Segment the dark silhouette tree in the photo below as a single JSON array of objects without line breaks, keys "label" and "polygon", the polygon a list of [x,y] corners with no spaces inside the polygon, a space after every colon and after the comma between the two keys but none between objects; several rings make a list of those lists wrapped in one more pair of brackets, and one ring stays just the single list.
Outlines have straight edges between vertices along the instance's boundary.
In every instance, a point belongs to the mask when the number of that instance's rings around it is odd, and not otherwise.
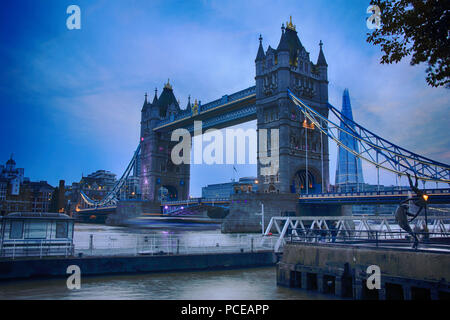
[{"label": "dark silhouette tree", "polygon": [[450,0],[372,0],[370,4],[379,6],[381,13],[381,27],[368,34],[367,42],[376,45],[380,45],[381,49],[384,54],[381,59],[381,64],[388,64],[397,63],[406,57],[411,55],[410,65],[416,65],[422,63],[428,63],[426,80],[428,84],[434,87],[444,86],[450,89],[450,29]]}]

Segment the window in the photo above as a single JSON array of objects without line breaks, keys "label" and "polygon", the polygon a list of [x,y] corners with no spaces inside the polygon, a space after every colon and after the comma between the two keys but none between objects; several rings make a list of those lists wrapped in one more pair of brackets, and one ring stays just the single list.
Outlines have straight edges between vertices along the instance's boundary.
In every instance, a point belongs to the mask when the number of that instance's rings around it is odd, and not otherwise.
[{"label": "window", "polygon": [[56,222],[56,238],[67,238],[68,236],[68,226],[67,222]]},{"label": "window", "polygon": [[36,239],[41,239],[46,238],[47,228],[47,223],[45,222],[32,222],[28,224],[29,228],[27,238]]},{"label": "window", "polygon": [[10,226],[10,231],[9,238],[12,239],[22,239],[23,237],[23,221],[11,221]]}]

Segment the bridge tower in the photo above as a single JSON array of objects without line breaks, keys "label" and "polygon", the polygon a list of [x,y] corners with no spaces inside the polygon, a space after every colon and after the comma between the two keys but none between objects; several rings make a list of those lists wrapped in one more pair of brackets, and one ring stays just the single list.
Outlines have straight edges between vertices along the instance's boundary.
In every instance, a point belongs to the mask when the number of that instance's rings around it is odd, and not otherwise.
[{"label": "bridge tower", "polygon": [[255,60],[256,72],[257,129],[279,129],[279,169],[277,173],[272,175],[261,175],[262,166],[258,160],[258,178],[260,182],[260,192],[300,193],[315,193],[326,191],[329,184],[329,154],[327,137],[305,119],[302,114],[288,97],[287,92],[288,88],[306,103],[328,118],[328,87],[327,70],[328,66],[323,52],[321,40],[317,63],[312,62],[309,55],[299,39],[296,28],[291,19],[286,26],[282,25],[281,37],[277,49],[269,47],[264,53],[261,35],[257,56]]},{"label": "bridge tower", "polygon": [[170,156],[172,147],[177,143],[171,141],[170,132],[156,132],[153,130],[160,121],[165,119],[169,120],[174,118],[181,110],[179,104],[176,99],[171,85],[168,80],[161,94],[158,99],[156,88],[154,98],[151,103],[147,101],[147,93],[141,113],[141,128],[140,141],[141,145],[140,160],[140,171],[141,197],[144,200],[159,202],[161,197],[165,200],[178,200],[187,199],[189,194],[189,189],[190,167],[188,164],[176,165],[172,162]]}]

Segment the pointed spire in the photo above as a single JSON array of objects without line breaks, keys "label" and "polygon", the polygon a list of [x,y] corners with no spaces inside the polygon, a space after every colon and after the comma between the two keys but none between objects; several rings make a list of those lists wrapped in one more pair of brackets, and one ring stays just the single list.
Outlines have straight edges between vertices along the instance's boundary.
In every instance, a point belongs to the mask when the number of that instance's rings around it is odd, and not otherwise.
[{"label": "pointed spire", "polygon": [[156,104],[158,100],[157,95],[157,88],[155,88],[155,93],[154,98],[152,104],[155,105]]},{"label": "pointed spire", "polygon": [[13,154],[12,152],[9,160],[8,160],[6,164],[9,165],[16,165],[16,163],[13,159]]},{"label": "pointed spire", "polygon": [[292,20],[292,16],[290,16],[290,21],[286,23],[286,28],[289,29],[296,31],[294,30],[296,30],[296,26],[294,24],[293,26]]},{"label": "pointed spire", "polygon": [[188,97],[188,103],[186,109],[186,110],[191,111],[191,108],[190,95]]},{"label": "pointed spire", "polygon": [[318,67],[319,66],[328,66],[322,49],[323,43],[321,39],[319,45],[320,46],[320,50],[317,62]]},{"label": "pointed spire", "polygon": [[172,87],[170,83],[170,79],[169,78],[166,84],[165,83],[164,89],[167,89],[172,90]]},{"label": "pointed spire", "polygon": [[264,60],[265,58],[264,50],[262,45],[262,41],[263,39],[261,35],[260,34],[259,41],[259,46],[257,56],[255,60],[255,62]]},{"label": "pointed spire", "polygon": [[148,104],[147,97],[147,93],[146,91],[144,97],[145,95],[145,97],[142,109],[141,108],[141,112],[144,112]]},{"label": "pointed spire", "polygon": [[277,48],[277,51],[289,51],[289,45],[287,40],[286,33],[284,30],[284,24],[282,27],[282,33],[279,44]]}]

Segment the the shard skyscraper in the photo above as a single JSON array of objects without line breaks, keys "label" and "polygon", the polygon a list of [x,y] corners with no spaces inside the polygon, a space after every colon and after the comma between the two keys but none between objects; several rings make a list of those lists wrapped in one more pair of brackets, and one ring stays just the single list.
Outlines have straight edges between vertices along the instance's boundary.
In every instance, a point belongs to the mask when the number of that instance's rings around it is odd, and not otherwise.
[{"label": "the shard skyscraper", "polygon": [[[342,192],[352,192],[361,191],[361,186],[364,182],[362,171],[361,159],[352,154],[342,147],[339,146],[338,151],[335,184],[338,190]],[[351,106],[349,93],[348,89],[345,89],[343,95],[342,109],[341,113],[347,118],[353,121],[352,109]],[[356,139],[346,133],[339,131],[339,140],[350,149],[359,152],[358,144]],[[345,124],[341,120],[340,127],[342,128],[346,128]],[[354,129],[354,124],[349,122],[346,124]]]}]

